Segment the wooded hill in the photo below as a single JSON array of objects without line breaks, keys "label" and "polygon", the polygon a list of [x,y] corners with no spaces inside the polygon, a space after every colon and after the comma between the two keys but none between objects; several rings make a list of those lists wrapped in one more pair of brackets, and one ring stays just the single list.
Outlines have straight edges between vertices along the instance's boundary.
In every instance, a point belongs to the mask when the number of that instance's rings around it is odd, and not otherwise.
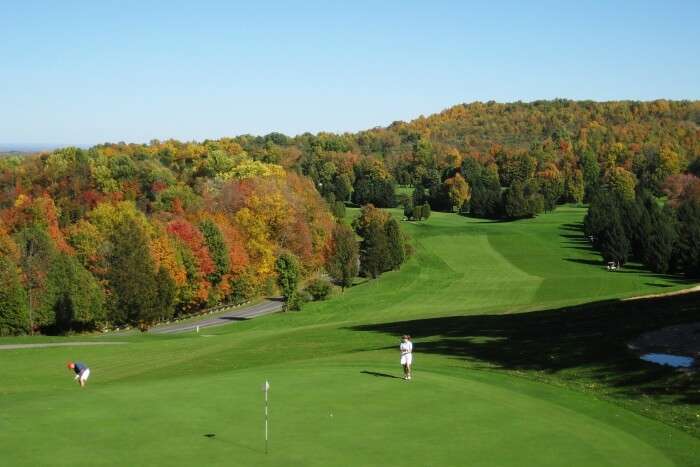
[{"label": "wooded hill", "polygon": [[[670,256],[682,244],[684,262],[654,261],[660,270],[698,271],[700,240],[697,230],[700,199],[700,102],[575,102],[561,100],[511,104],[478,103],[459,105],[432,116],[352,134],[304,134],[292,138],[278,133],[257,137],[246,135],[205,142],[153,141],[148,144],[102,144],[86,150],[67,148],[32,156],[0,158],[0,333],[24,332],[29,329],[56,330],[92,328],[98,323],[150,323],[219,303],[238,302],[272,289],[278,275],[274,265],[282,253],[298,258],[302,277],[330,267],[343,285],[351,284],[353,254],[363,258],[360,273],[372,277],[399,266],[405,256],[405,241],[392,221],[367,208],[355,231],[367,235],[357,253],[346,230],[334,226],[333,214],[342,219],[346,202],[384,207],[402,204],[407,218],[421,220],[433,209],[492,218],[530,217],[564,202],[589,202],[602,192],[629,203],[641,199],[637,223],[674,225],[670,240],[657,241]],[[618,241],[616,257],[658,257],[645,254],[642,240],[634,239],[632,246]],[[667,197],[663,214],[649,203],[649,197]],[[589,224],[591,231],[606,232],[604,219]],[[409,185],[409,194],[397,195],[396,184]],[[653,220],[645,220],[642,211],[652,212]],[[335,251],[340,243],[350,251]]]}]

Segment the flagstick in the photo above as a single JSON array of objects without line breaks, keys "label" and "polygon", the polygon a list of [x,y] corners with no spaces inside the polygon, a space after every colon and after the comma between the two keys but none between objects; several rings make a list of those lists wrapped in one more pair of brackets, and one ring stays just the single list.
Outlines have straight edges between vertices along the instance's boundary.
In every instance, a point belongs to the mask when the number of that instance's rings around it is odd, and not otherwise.
[{"label": "flagstick", "polygon": [[268,454],[268,441],[269,437],[268,430],[269,423],[268,402],[268,396],[269,384],[266,379],[265,386],[265,454]]}]

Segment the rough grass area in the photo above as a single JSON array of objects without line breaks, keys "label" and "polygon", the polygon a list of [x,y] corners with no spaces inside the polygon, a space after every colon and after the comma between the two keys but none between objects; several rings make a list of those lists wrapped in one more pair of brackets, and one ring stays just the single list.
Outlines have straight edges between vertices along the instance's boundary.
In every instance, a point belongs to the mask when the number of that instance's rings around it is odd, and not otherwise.
[{"label": "rough grass area", "polygon": [[[19,349],[0,352],[0,428],[3,465],[319,465],[388,465],[407,458],[414,465],[545,466],[636,466],[699,465],[698,377],[640,361],[625,347],[628,340],[652,328],[698,319],[699,294],[623,302],[617,298],[676,290],[690,285],[675,277],[654,275],[634,265],[611,274],[580,233],[583,208],[564,207],[536,219],[509,223],[481,221],[437,212],[426,222],[401,224],[414,241],[416,253],[400,271],[357,285],[330,301],[308,304],[303,312],[273,315],[209,330],[205,334],[119,336],[130,345]],[[415,336],[415,380],[409,383],[399,379],[397,335],[408,332]],[[271,454],[264,454],[261,384],[271,380]],[[64,365],[71,358],[89,363],[93,372],[87,388],[81,391]],[[61,338],[2,339],[2,343],[61,342]]]}]

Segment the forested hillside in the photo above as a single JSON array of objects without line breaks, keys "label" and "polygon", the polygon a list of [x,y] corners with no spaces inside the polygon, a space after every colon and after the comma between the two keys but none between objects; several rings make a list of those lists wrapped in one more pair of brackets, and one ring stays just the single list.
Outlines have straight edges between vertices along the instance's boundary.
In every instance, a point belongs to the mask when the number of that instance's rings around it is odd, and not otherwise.
[{"label": "forested hillside", "polygon": [[270,289],[276,276],[275,259],[284,250],[298,258],[304,275],[317,270],[326,262],[334,220],[309,179],[278,167],[249,159],[235,143],[225,141],[200,144],[103,145],[87,150],[69,148],[30,158],[2,160],[2,229],[0,233],[2,280],[0,326],[5,333],[38,330],[91,328],[98,322],[125,323],[150,323],[223,302],[240,302]]},{"label": "forested hillside", "polygon": [[[399,267],[410,250],[394,221],[368,206],[353,227],[362,238],[359,251],[347,226],[336,226],[332,217],[343,218],[346,202],[388,208],[402,203],[407,220],[428,218],[431,209],[482,217],[515,219],[534,216],[565,202],[594,202],[585,227],[605,258],[622,264],[632,257],[661,272],[700,273],[700,102],[576,102],[559,100],[524,104],[475,103],[455,106],[436,115],[352,134],[242,136],[202,142],[154,141],[148,144],[103,144],[87,150],[69,148],[27,157],[0,157],[0,334],[90,329],[101,323],[151,323],[218,304],[240,302],[275,288],[279,255],[293,255],[286,265],[299,265],[303,277],[326,268],[344,288],[357,272],[356,257],[361,257],[360,274],[371,277]],[[409,186],[398,195],[397,185]]]}]

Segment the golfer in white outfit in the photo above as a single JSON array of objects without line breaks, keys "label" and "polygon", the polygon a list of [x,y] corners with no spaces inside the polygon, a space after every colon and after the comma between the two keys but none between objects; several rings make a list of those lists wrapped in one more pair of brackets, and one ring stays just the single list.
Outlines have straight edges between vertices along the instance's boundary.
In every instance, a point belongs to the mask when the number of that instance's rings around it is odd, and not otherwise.
[{"label": "golfer in white outfit", "polygon": [[404,335],[401,342],[400,347],[401,358],[400,362],[403,367],[404,371],[404,380],[411,380],[412,372],[412,344],[411,339],[409,335]]}]

